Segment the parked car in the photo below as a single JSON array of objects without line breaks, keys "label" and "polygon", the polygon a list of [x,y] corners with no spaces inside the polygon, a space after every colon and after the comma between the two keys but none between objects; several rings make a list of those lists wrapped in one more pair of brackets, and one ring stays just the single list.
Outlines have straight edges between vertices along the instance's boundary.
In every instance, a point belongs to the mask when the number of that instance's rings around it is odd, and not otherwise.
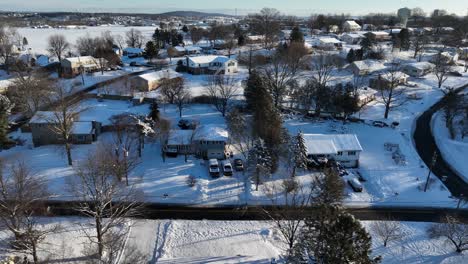
[{"label": "parked car", "polygon": [[198,124],[194,121],[193,120],[182,119],[178,122],[178,126],[182,129],[185,130],[191,129],[195,129],[197,125]]},{"label": "parked car", "polygon": [[357,176],[359,180],[359,181],[364,182],[366,182],[366,180],[363,176],[361,172],[358,170],[356,170],[354,171]]},{"label": "parked car", "polygon": [[243,171],[244,169],[243,163],[242,159],[235,159],[234,162],[234,167],[236,171]]},{"label": "parked car", "polygon": [[362,184],[355,178],[354,177],[347,180],[348,183],[355,192],[362,192],[363,188]]},{"label": "parked car", "polygon": [[388,127],[388,124],[384,123],[386,122],[380,121],[373,121],[372,124],[373,126],[378,127]]},{"label": "parked car", "polygon": [[233,174],[233,169],[231,163],[230,164],[229,160],[225,160],[222,162],[223,170],[223,175],[228,176],[232,176]]},{"label": "parked car", "polygon": [[210,159],[209,162],[209,172],[212,177],[219,177],[220,175],[220,170],[218,162],[216,159]]},{"label": "parked car", "polygon": [[452,71],[448,72],[448,75],[458,77],[462,77],[463,75],[463,74],[457,71]]}]

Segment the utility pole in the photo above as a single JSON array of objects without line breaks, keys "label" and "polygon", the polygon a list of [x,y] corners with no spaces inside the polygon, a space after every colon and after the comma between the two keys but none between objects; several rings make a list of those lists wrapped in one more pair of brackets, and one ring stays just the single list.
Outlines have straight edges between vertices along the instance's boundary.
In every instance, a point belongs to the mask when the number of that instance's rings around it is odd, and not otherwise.
[{"label": "utility pole", "polygon": [[431,163],[429,169],[429,171],[426,182],[424,190],[425,193],[427,190],[427,189],[429,182],[430,177],[432,169],[435,164],[437,160],[437,153],[435,150],[431,161]]}]

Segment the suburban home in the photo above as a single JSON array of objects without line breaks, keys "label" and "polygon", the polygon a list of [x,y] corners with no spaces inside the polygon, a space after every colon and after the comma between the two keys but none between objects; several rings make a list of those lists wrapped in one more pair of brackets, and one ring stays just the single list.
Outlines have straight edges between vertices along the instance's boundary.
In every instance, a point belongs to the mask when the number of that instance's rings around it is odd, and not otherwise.
[{"label": "suburban home", "polygon": [[91,56],[80,56],[76,57],[66,58],[61,61],[61,67],[63,76],[67,78],[72,78],[78,75],[83,72],[92,72],[97,71],[101,68],[108,64],[106,59],[100,58],[95,58]]},{"label": "suburban home", "polygon": [[[31,129],[33,143],[36,148],[43,145],[60,144],[64,143],[62,136],[55,132],[53,128],[57,123],[57,119],[55,113],[51,111],[39,111],[30,119],[29,125]],[[101,131],[101,123],[94,121],[75,121],[72,126],[71,133],[71,140],[72,144],[90,144],[96,140]]]},{"label": "suburban home", "polygon": [[367,59],[368,60],[356,61],[350,64],[347,68],[350,71],[355,75],[368,75],[386,69],[386,68],[383,63],[379,62],[379,61]]},{"label": "suburban home", "polygon": [[202,50],[202,48],[195,46],[185,46],[185,51],[187,55],[190,55],[201,54]]},{"label": "suburban home", "polygon": [[341,36],[340,39],[348,44],[352,45],[355,44],[359,44],[361,40],[365,37],[364,34],[356,32],[357,33],[346,33]]},{"label": "suburban home", "polygon": [[180,57],[186,55],[186,49],[184,47],[180,46],[173,46],[175,47],[171,47],[174,53],[173,53],[172,57]]},{"label": "suburban home", "polygon": [[179,73],[171,69],[166,69],[168,70],[163,70],[151,72],[139,75],[132,78],[131,82],[133,87],[141,91],[150,91],[158,88],[163,80],[166,79],[172,80],[173,79],[180,79],[184,77]]},{"label": "suburban home", "polygon": [[387,41],[391,39],[391,37],[389,33],[384,31],[372,31],[365,34],[372,40],[377,41]]},{"label": "suburban home", "polygon": [[348,32],[355,31],[359,31],[361,30],[361,26],[354,21],[352,20],[347,20],[349,21],[345,21],[342,26],[343,31]]},{"label": "suburban home", "polygon": [[393,87],[397,87],[399,85],[404,84],[406,83],[408,78],[410,76],[402,72],[396,72],[391,74],[389,73],[383,74],[379,74],[379,75],[370,79],[369,80],[369,87],[376,89],[384,89]]},{"label": "suburban home", "polygon": [[448,52],[442,52],[432,55],[431,58],[428,60],[432,63],[437,64],[439,59],[439,55],[441,57],[440,59],[445,63],[451,64],[457,61],[459,56],[457,52],[455,55],[453,55]]},{"label": "suburban home", "polygon": [[421,77],[433,71],[435,67],[435,65],[429,62],[418,62],[414,63],[411,63],[404,65],[402,69],[404,73],[405,73],[413,77]]},{"label": "suburban home", "polygon": [[340,30],[339,29],[338,25],[330,25],[327,31],[331,33],[336,33]]},{"label": "suburban home", "polygon": [[136,48],[128,47],[123,49],[123,55],[129,57],[139,57],[143,55],[144,51],[144,50],[140,48]]},{"label": "suburban home", "polygon": [[202,125],[193,130],[171,130],[168,138],[164,147],[164,152],[169,156],[176,156],[179,154],[193,154],[201,157],[205,159],[225,159],[226,146],[228,139],[228,131],[222,127],[214,125]]},{"label": "suburban home", "polygon": [[322,38],[319,38],[317,44],[315,45],[319,48],[327,50],[331,50],[340,49],[342,48],[342,44],[343,42],[333,37],[326,37]]},{"label": "suburban home", "polygon": [[185,68],[187,72],[195,75],[204,74],[230,74],[238,72],[238,64],[237,60],[229,58],[225,56],[207,55],[206,56],[186,57],[185,60],[182,60],[182,64]]},{"label": "suburban home", "polygon": [[359,167],[359,160],[360,154],[363,150],[357,137],[355,134],[304,134],[304,138],[307,149],[307,154],[309,158],[323,158],[332,159],[341,163],[345,167]]},{"label": "suburban home", "polygon": [[457,51],[459,59],[464,60],[468,59],[468,47],[462,47],[457,50]]}]

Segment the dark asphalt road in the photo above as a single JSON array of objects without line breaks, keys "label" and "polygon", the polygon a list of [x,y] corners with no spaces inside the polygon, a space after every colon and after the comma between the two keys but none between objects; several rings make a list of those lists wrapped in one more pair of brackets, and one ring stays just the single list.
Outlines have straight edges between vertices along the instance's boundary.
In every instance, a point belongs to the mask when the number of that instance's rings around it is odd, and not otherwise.
[{"label": "dark asphalt road", "polygon": [[[434,113],[440,110],[445,104],[445,100],[443,99],[424,112],[418,119],[417,118],[415,131],[413,136],[417,151],[422,159],[429,168],[435,150],[438,158],[434,167],[433,168],[433,175],[436,175],[440,180],[444,176],[448,176],[444,184],[454,196],[459,197],[462,193],[464,197],[468,197],[468,183],[464,182],[460,176],[453,172],[447,163],[442,157],[433,137],[431,130],[431,119]],[[463,86],[456,89],[460,92],[468,87],[468,83]],[[467,161],[468,163],[468,158],[466,157]]]},{"label": "dark asphalt road", "polygon": [[[197,207],[170,205],[155,204],[147,203],[140,211],[138,218],[147,219],[171,219],[194,220],[225,220],[229,221],[248,220],[268,220],[263,212],[263,208],[268,210],[268,207],[257,207],[253,206],[249,207],[225,206],[219,207]],[[468,210],[445,209],[441,208],[401,207],[391,207],[375,206],[377,207],[355,208],[349,208],[345,209],[357,218],[361,220],[386,220],[390,219],[404,221],[429,222],[439,222],[446,214],[457,215],[468,224]],[[73,203],[69,202],[51,201],[46,202],[49,208],[48,211],[50,216],[76,216],[80,214],[73,209]],[[312,216],[315,210],[314,208],[310,208],[309,212]]]}]

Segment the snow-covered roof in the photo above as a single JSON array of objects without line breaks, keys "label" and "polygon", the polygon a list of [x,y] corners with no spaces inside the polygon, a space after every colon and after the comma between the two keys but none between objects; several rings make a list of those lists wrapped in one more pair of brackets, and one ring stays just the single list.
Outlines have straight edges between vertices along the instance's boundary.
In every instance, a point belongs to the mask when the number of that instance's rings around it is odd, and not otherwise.
[{"label": "snow-covered roof", "polygon": [[203,56],[189,57],[189,60],[196,64],[206,64],[214,62],[219,62],[224,63],[230,60],[232,60],[225,56],[210,55],[206,55],[208,56]]},{"label": "snow-covered roof", "polygon": [[352,27],[360,27],[358,28],[362,27],[354,21],[352,20],[347,20],[349,21],[345,21],[344,24],[345,25]]},{"label": "snow-covered roof", "polygon": [[37,56],[36,60],[36,64],[40,66],[46,66],[50,63],[49,61],[49,57],[45,55],[41,55]]},{"label": "snow-covered roof", "polygon": [[410,76],[400,71],[399,71],[392,73],[388,73],[380,75],[378,76],[382,79],[389,82],[392,82],[396,80],[406,79],[410,77]]},{"label": "snow-covered roof", "polygon": [[139,77],[144,79],[148,81],[157,81],[164,78],[174,79],[175,78],[182,77],[182,74],[179,73],[171,69],[166,69],[168,70],[163,70],[152,72],[147,73],[139,75]]},{"label": "snow-covered roof", "polygon": [[173,129],[175,130],[170,130],[169,135],[169,137],[167,143],[169,145],[185,145],[190,144],[194,133],[194,130],[189,130]]},{"label": "snow-covered roof", "polygon": [[71,134],[81,134],[79,135],[85,134],[89,134],[92,132],[93,128],[92,122],[86,121],[81,121],[77,122],[74,122],[71,130]]},{"label": "snow-covered roof", "polygon": [[198,127],[195,134],[194,139],[198,140],[213,141],[227,141],[228,139],[228,132],[225,127],[209,124],[211,125],[202,125]]},{"label": "snow-covered roof", "polygon": [[368,32],[376,36],[388,36],[389,34],[388,32],[382,31],[371,31],[373,32]]},{"label": "snow-covered roof", "polygon": [[63,59],[65,60],[69,60],[68,61],[76,63],[88,61],[93,60],[94,60],[96,59],[92,56],[81,56],[77,57],[73,57]]},{"label": "snow-covered roof", "polygon": [[186,49],[184,47],[178,46],[173,47],[179,52],[185,52]]},{"label": "snow-covered roof", "polygon": [[431,69],[435,67],[435,65],[429,62],[427,62],[423,61],[425,62],[420,62],[410,63],[405,65],[404,68],[415,68],[420,70],[424,70]]},{"label": "snow-covered roof", "polygon": [[352,33],[346,33],[341,36],[342,37],[347,37],[359,39],[360,38],[364,38],[364,36],[365,38],[364,33],[359,32],[356,32]]},{"label": "snow-covered roof", "polygon": [[384,64],[378,61],[374,60],[366,59],[368,60],[356,61],[351,64],[355,66],[360,70],[366,70],[370,72],[373,72],[385,69],[386,68]]},{"label": "snow-covered roof", "polygon": [[185,50],[188,51],[198,51],[203,50],[199,47],[195,46],[185,46]]},{"label": "snow-covered roof", "polygon": [[52,111],[37,111],[34,115],[30,120],[29,123],[32,124],[49,123],[53,123],[53,120],[56,120],[56,114]]},{"label": "snow-covered roof", "polygon": [[136,48],[128,47],[122,50],[125,51],[123,52],[134,54],[138,54],[143,53],[144,50],[140,48]]},{"label": "snow-covered roof", "polygon": [[316,155],[325,154],[335,154],[339,151],[361,151],[363,150],[356,135],[354,134],[304,134],[304,138],[306,145],[308,154]]},{"label": "snow-covered roof", "polygon": [[337,44],[342,43],[342,42],[335,38],[329,37],[324,37],[326,38],[322,38],[318,39],[321,41],[319,42],[326,43],[330,43]]}]

